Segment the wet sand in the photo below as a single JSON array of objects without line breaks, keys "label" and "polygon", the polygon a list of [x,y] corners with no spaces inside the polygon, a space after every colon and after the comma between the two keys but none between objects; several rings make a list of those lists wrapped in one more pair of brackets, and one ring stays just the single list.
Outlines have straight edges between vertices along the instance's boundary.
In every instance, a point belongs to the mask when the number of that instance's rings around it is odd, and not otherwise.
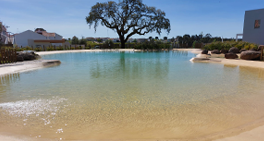
[{"label": "wet sand", "polygon": [[58,60],[45,60],[39,59],[41,60],[28,61],[20,62],[9,64],[1,64],[0,67],[0,76],[3,75],[11,74],[16,73],[28,71],[39,69],[41,68],[55,66],[60,64],[61,62]]},{"label": "wet sand", "polygon": [[217,141],[263,141],[264,137],[264,126],[260,126],[260,127],[255,128],[249,131],[243,132],[238,135],[233,136],[220,139],[214,140]]},{"label": "wet sand", "polygon": [[[249,128],[245,128],[241,127],[242,132],[240,133],[232,133],[232,131],[227,131],[227,132],[226,136],[217,136],[213,138],[221,138],[214,141],[249,141],[247,140],[254,141],[259,141],[263,140],[264,136],[263,131],[264,133],[264,127],[262,123],[257,122],[252,126],[247,127]],[[9,65],[1,66],[0,69],[0,75],[8,74],[12,73],[16,73],[30,70],[35,69],[43,68],[43,59],[42,61],[38,60],[39,61],[31,61],[24,63],[18,63]],[[219,58],[212,58],[212,59],[204,61],[204,62],[213,63],[220,63],[226,65],[238,66],[242,66],[258,68],[264,68],[264,62],[256,61],[234,60]],[[15,137],[11,135],[6,134],[2,134],[1,136],[0,134],[0,140],[13,141],[18,141],[27,140],[31,141],[40,140],[41,138],[35,139],[37,138],[32,138],[16,136]],[[40,52],[36,53],[42,56],[42,55],[57,54],[61,53],[78,52],[91,52],[104,51],[108,51],[106,50],[71,50],[69,51],[60,51]],[[175,49],[178,50],[185,51],[189,51],[193,53],[198,54],[202,51],[198,49]],[[114,50],[117,51],[135,51],[132,49],[125,49],[123,50]],[[207,140],[206,138],[203,140]],[[46,140],[45,139],[41,139],[42,140]],[[225,137],[228,136],[230,137]]]},{"label": "wet sand", "polygon": [[[217,139],[214,141],[262,141],[264,138],[264,127],[263,123],[257,123],[257,125],[253,125],[253,128],[252,126],[250,131],[250,128],[248,131],[242,128],[240,129],[244,131],[243,132],[239,134],[235,134],[231,132],[229,133],[228,137],[217,137],[221,139]],[[210,58],[210,60],[204,60],[199,62],[216,63],[218,63],[226,65],[237,66],[252,67],[256,68],[260,68],[264,69],[264,62],[258,61],[251,61],[236,59],[215,58],[214,58]],[[193,53],[198,54],[203,50],[197,49],[176,49],[174,50],[189,51]]]}]

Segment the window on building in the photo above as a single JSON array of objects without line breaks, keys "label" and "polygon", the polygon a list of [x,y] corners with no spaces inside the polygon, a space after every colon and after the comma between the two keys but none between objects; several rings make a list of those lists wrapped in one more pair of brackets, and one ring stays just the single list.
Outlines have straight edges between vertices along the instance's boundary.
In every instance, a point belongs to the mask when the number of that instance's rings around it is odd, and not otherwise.
[{"label": "window on building", "polygon": [[254,28],[260,28],[260,20],[255,20]]}]

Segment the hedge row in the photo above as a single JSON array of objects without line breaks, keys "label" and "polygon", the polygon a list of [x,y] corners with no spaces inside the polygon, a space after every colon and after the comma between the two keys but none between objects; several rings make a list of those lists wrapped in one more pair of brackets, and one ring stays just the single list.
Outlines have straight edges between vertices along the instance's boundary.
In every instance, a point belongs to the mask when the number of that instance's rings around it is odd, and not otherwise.
[{"label": "hedge row", "polygon": [[15,47],[16,51],[32,50],[37,51],[47,51],[62,50],[68,50],[83,49],[91,49],[88,47],[83,48],[79,46],[80,47],[76,46],[78,47],[64,47],[60,46],[56,47],[51,46],[45,47],[45,49],[41,47],[32,48],[27,46],[28,47],[21,47],[23,48],[17,47]]},{"label": "hedge row", "polygon": [[258,45],[257,44],[240,41],[239,42],[231,41],[226,41],[224,42],[213,42],[204,46],[203,49],[210,50],[218,49],[219,50],[223,49],[228,50],[232,47],[237,47],[239,50],[244,49],[248,50],[253,49],[257,50],[258,49]]},{"label": "hedge row", "polygon": [[167,49],[171,48],[171,44],[169,43],[158,42],[157,40],[157,42],[151,41],[145,41],[147,42],[136,44],[134,45],[134,49],[144,49],[142,50],[151,49],[155,49],[159,50],[163,49]]}]

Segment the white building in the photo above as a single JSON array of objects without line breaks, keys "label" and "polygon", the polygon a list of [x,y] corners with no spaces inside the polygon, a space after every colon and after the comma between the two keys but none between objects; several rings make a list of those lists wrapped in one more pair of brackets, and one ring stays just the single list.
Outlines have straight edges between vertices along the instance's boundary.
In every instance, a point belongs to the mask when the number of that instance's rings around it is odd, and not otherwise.
[{"label": "white building", "polygon": [[25,47],[27,46],[35,48],[36,47],[58,46],[62,46],[66,45],[69,46],[69,43],[64,40],[62,36],[55,33],[50,33],[46,32],[43,28],[43,31],[37,30],[41,28],[37,28],[34,32],[30,30],[25,31],[21,33],[14,35],[14,43],[12,44],[16,44],[19,47]]},{"label": "white building", "polygon": [[259,10],[254,10],[246,11],[245,14],[244,25],[243,34],[237,34],[243,36],[243,41],[254,43],[261,45],[264,45],[264,9],[257,9]]}]

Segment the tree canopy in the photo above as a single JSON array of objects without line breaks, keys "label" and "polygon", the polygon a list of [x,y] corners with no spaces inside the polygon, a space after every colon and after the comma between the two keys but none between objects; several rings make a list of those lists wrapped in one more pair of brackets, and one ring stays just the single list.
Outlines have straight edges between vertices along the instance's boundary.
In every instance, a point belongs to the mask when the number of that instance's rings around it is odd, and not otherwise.
[{"label": "tree canopy", "polygon": [[136,34],[140,35],[144,35],[151,32],[156,32],[160,34],[162,30],[166,30],[168,34],[171,28],[170,27],[170,23],[169,19],[165,18],[166,13],[154,7],[150,7],[142,3],[142,0],[123,0],[118,3],[113,1],[109,1],[104,3],[98,3],[92,7],[90,12],[86,19],[87,24],[90,26],[94,25],[95,32],[99,24],[115,31],[119,36],[122,48],[126,47],[125,46],[125,42],[127,42],[130,37]]},{"label": "tree canopy", "polygon": [[83,36],[79,41],[79,44],[84,45],[86,45],[86,40]]},{"label": "tree canopy", "polygon": [[72,44],[75,45],[79,44],[79,40],[78,37],[74,36],[71,41]]}]

